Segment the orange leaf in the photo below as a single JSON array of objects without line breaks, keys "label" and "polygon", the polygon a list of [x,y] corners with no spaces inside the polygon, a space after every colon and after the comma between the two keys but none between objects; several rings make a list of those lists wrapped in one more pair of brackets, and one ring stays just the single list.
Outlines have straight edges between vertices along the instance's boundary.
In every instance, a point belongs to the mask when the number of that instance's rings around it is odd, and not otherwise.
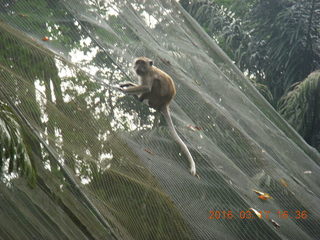
[{"label": "orange leaf", "polygon": [[255,190],[253,190],[255,193],[259,195],[258,198],[263,200],[272,199],[272,196],[271,198],[270,194]]},{"label": "orange leaf", "polygon": [[257,197],[262,200],[267,200],[268,199],[265,195],[261,195]]}]

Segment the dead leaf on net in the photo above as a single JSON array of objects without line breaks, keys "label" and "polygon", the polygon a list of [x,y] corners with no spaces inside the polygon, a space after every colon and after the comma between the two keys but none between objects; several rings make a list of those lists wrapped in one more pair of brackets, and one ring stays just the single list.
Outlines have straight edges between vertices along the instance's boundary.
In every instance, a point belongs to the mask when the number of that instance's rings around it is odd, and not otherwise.
[{"label": "dead leaf on net", "polygon": [[27,14],[19,13],[18,12],[18,16],[23,17],[28,17],[28,15]]},{"label": "dead leaf on net", "polygon": [[282,178],[279,180],[279,181],[281,185],[287,188],[288,186],[288,184],[286,180]]},{"label": "dead leaf on net", "polygon": [[267,200],[268,198],[264,195],[259,195],[258,198],[262,200]]},{"label": "dead leaf on net", "polygon": [[155,155],[155,153],[148,149],[144,149],[144,151],[152,155]]},{"label": "dead leaf on net", "polygon": [[187,127],[192,130],[194,131],[198,130],[196,131],[199,131],[203,130],[203,128],[198,126],[188,125]]},{"label": "dead leaf on net", "polygon": [[274,227],[279,228],[280,228],[280,226],[277,222],[272,219],[268,220],[272,223]]},{"label": "dead leaf on net", "polygon": [[262,200],[273,199],[270,194],[259,191],[253,189],[254,192],[259,195],[258,198]]},{"label": "dead leaf on net", "polygon": [[259,217],[259,219],[262,219],[262,214],[258,211],[253,208],[250,208],[250,209],[255,215]]}]

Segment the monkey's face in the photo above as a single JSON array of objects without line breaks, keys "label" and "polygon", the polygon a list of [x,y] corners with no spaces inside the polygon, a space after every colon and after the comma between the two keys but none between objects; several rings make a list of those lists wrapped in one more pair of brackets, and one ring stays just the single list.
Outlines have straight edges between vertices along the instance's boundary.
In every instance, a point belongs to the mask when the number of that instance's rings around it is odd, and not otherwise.
[{"label": "monkey's face", "polygon": [[145,58],[139,58],[135,61],[134,66],[134,70],[136,71],[137,75],[142,76],[146,75],[149,72],[152,65],[153,64],[152,60]]}]

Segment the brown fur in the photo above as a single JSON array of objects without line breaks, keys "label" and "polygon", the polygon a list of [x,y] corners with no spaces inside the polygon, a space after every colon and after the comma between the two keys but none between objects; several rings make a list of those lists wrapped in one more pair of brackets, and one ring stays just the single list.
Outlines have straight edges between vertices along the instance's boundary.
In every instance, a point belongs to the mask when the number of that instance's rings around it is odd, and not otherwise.
[{"label": "brown fur", "polygon": [[185,144],[182,140],[178,135],[174,127],[171,117],[169,109],[169,104],[175,95],[176,91],[174,83],[172,79],[168,74],[154,66],[152,60],[148,58],[144,57],[140,57],[135,60],[134,64],[134,68],[137,74],[140,78],[140,86],[133,83],[125,83],[120,85],[121,89],[124,93],[131,94],[139,96],[140,101],[147,99],[150,107],[154,108],[162,113],[169,127],[170,132],[175,141],[179,144],[183,152],[187,157],[190,164],[190,172],[194,177],[196,174],[196,168],[195,163],[190,152]]},{"label": "brown fur", "polygon": [[[150,67],[151,72],[150,74],[154,76],[152,87],[150,92],[145,93],[140,96],[140,100],[143,101],[144,99],[148,99],[149,101],[149,106],[157,110],[162,111],[163,107],[168,106],[171,101],[175,95],[176,91],[174,83],[172,79],[169,75],[157,68],[153,66]],[[152,76],[147,76],[150,77]]]}]

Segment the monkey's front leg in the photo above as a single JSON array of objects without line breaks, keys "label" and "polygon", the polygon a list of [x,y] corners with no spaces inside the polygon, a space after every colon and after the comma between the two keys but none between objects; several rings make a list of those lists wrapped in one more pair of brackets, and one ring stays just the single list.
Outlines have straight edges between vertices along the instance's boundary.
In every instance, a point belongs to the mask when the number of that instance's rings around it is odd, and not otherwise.
[{"label": "monkey's front leg", "polygon": [[119,85],[122,89],[123,88],[134,86],[136,86],[138,85],[131,82],[127,82]]},{"label": "monkey's front leg", "polygon": [[144,85],[139,85],[137,86],[133,86],[122,89],[123,92],[127,94],[138,95],[150,92],[151,90],[152,89],[148,86]]},{"label": "monkey's front leg", "polygon": [[[127,83],[121,84],[119,89],[124,93],[132,95],[139,101],[141,102],[145,99],[148,98],[150,91],[146,92],[144,91],[148,91],[144,88],[140,88],[144,85],[137,85],[133,83],[129,82]],[[140,93],[140,92],[145,92],[141,94]]]},{"label": "monkey's front leg", "polygon": [[126,88],[130,87],[134,87],[138,86],[137,84],[130,82],[124,82],[126,83],[119,84],[116,88],[124,93],[128,93],[126,91]]}]

